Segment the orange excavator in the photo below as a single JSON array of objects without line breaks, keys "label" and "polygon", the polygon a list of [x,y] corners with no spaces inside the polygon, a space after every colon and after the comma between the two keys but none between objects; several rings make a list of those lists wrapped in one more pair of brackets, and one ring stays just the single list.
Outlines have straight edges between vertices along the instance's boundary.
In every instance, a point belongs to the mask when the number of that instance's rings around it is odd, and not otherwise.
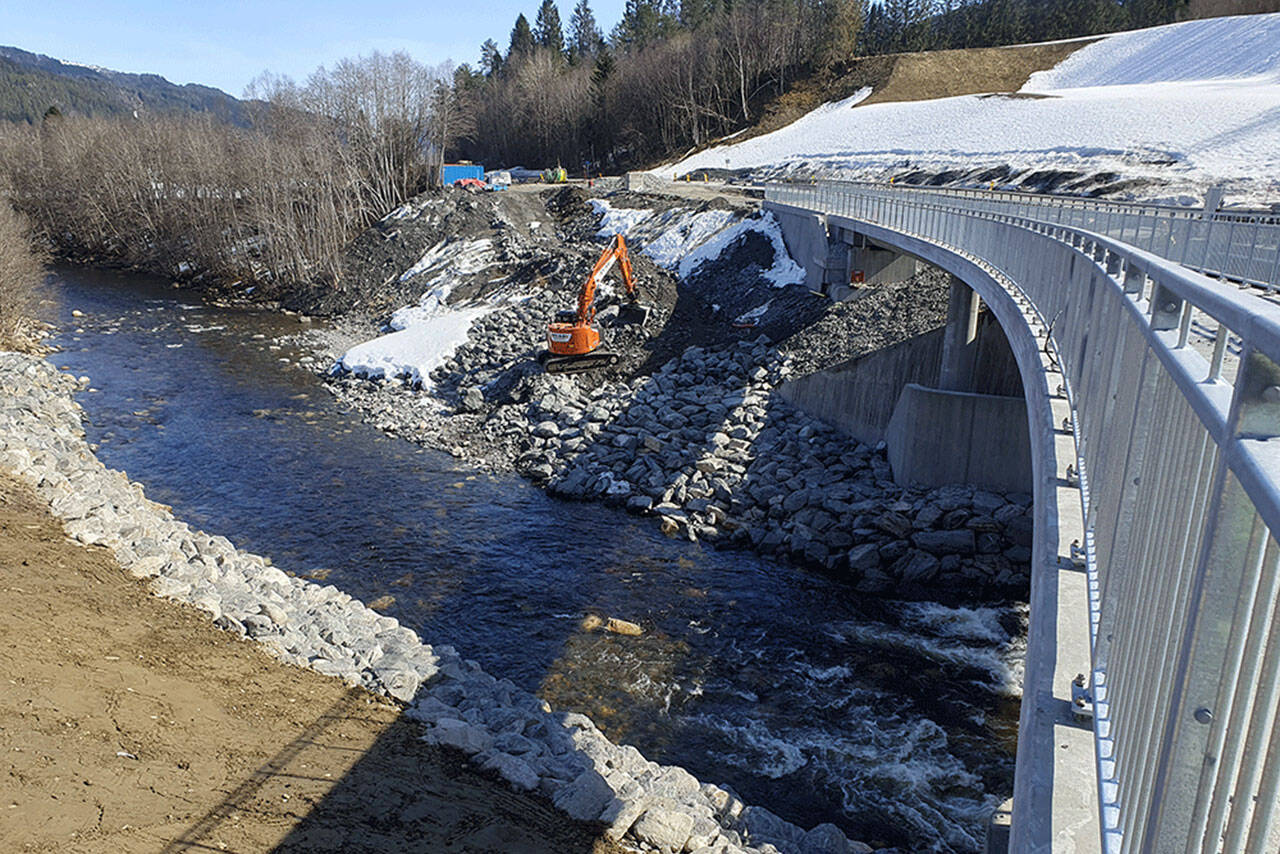
[{"label": "orange excavator", "polygon": [[579,292],[577,310],[560,312],[547,329],[548,350],[541,355],[541,362],[547,373],[573,373],[616,364],[620,354],[601,348],[601,336],[594,324],[596,315],[595,296],[599,284],[616,264],[620,271],[626,290],[626,302],[621,305],[615,322],[619,324],[643,324],[649,310],[640,304],[625,240],[622,234],[615,234],[595,265]]}]

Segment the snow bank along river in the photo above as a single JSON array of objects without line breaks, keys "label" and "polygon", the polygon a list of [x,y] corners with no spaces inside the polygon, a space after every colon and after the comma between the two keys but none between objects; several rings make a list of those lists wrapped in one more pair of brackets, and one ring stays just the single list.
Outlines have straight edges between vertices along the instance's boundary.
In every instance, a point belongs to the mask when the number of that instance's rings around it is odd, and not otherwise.
[{"label": "snow bank along river", "polygon": [[[383,435],[338,408],[299,351],[281,340],[301,327],[288,317],[198,306],[153,280],[66,268],[54,280],[65,314],[52,363],[91,378],[94,390],[79,394],[100,459],[130,475],[192,526],[231,537],[236,545],[374,604],[434,644],[446,644],[560,709],[586,713],[616,742],[636,745],[649,759],[683,766],[705,781],[730,784],[744,798],[804,827],[832,821],[854,838],[919,851],[979,851],[986,816],[1010,792],[1023,614],[1018,604],[964,606],[877,600],[775,561],[664,538],[648,523],[609,508],[557,501],[516,478],[476,476],[450,458]],[[618,617],[643,626],[640,638],[582,630],[587,613]]]}]

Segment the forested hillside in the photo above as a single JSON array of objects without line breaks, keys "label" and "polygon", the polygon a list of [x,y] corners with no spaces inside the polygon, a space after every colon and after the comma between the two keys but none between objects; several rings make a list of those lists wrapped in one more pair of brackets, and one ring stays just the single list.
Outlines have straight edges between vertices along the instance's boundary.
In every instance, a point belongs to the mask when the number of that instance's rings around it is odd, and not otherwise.
[{"label": "forested hillside", "polygon": [[87,116],[132,115],[136,110],[160,114],[206,113],[240,125],[246,120],[243,105],[235,98],[215,88],[194,84],[179,86],[155,74],[131,74],[69,63],[16,48],[0,46],[0,119],[36,123],[52,108],[60,113]]},{"label": "forested hillside", "polygon": [[788,114],[784,96],[798,88],[810,104],[816,90],[847,91],[852,84],[845,76],[876,74],[865,58],[901,52],[996,46],[1065,39],[1168,23],[1188,16],[1262,10],[1280,5],[1274,0],[1001,0],[628,0],[621,22],[605,36],[587,0],[577,1],[565,27],[555,0],[542,0],[532,23],[522,13],[515,22],[505,48],[491,38],[483,44],[480,67],[460,66],[454,80],[461,121],[451,153],[489,163],[537,166],[562,163],[573,175],[649,165],[757,124],[764,114]]}]

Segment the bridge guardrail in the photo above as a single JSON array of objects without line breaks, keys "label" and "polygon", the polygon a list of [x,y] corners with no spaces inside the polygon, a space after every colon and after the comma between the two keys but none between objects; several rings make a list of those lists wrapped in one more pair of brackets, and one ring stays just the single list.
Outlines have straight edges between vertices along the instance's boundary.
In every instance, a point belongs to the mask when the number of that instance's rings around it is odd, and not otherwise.
[{"label": "bridge guardrail", "polygon": [[[1094,727],[1103,847],[1107,851],[1275,851],[1273,820],[1280,794],[1280,492],[1280,308],[1248,292],[1188,270],[1179,263],[1093,230],[1052,220],[1039,207],[1031,218],[991,209],[985,202],[904,189],[823,183],[767,186],[766,199],[894,230],[984,262],[1008,278],[1048,327],[1071,409],[1085,524],[1085,551],[1090,584],[1089,624],[1093,651]],[[1194,346],[1193,325],[1206,336],[1203,347]],[[1018,797],[1015,790],[1014,840],[1018,840]]]},{"label": "bridge guardrail", "polygon": [[944,204],[960,204],[967,210],[1009,215],[1066,225],[1112,237],[1201,273],[1275,291],[1280,289],[1280,213],[1265,211],[1214,211],[1150,203],[1138,203],[1021,192],[844,182],[819,181],[809,186],[855,189],[862,193]]}]

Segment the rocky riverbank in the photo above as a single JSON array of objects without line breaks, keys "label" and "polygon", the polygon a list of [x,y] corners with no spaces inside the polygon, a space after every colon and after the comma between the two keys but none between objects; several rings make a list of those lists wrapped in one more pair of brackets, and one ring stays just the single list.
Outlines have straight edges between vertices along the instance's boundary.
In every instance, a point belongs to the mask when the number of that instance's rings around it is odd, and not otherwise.
[{"label": "rocky riverbank", "polygon": [[555,713],[540,699],[488,674],[448,646],[423,644],[415,633],[330,586],[323,587],[289,575],[262,558],[236,549],[227,539],[192,530],[120,473],[105,469],[85,441],[81,413],[72,396],[78,382],[35,357],[0,353],[0,465],[36,489],[75,540],[108,547],[128,573],[148,580],[157,594],[198,607],[226,631],[255,639],[275,657],[377,691],[406,704],[405,717],[420,724],[426,741],[462,750],[477,765],[502,777],[517,789],[541,793],[573,819],[600,822],[605,835],[640,850],[717,852],[782,850],[807,852],[868,851],[868,847],[848,841],[832,824],[805,831],[779,819],[765,808],[746,806],[728,788],[701,783],[682,769],[648,762],[633,748],[611,744],[585,716]]},{"label": "rocky riverbank", "polygon": [[[787,380],[938,328],[945,315],[947,276],[929,269],[900,284],[864,288],[852,302],[834,304],[796,284],[778,286],[777,271],[790,264],[767,216],[723,206],[685,209],[631,194],[588,201],[563,193],[549,197],[541,216],[558,217],[558,238],[531,246],[523,233],[506,224],[487,234],[486,247],[518,242],[525,265],[563,250],[573,259],[588,258],[595,235],[625,226],[637,254],[649,253],[668,265],[644,268],[655,313],[642,329],[609,325],[609,299],[601,312],[606,335],[626,358],[618,369],[549,377],[536,364],[547,322],[569,301],[578,271],[571,265],[556,266],[560,279],[528,295],[513,291],[476,309],[477,301],[449,295],[479,292],[478,280],[495,281],[491,264],[423,266],[417,286],[437,318],[454,311],[483,311],[464,328],[465,338],[425,374],[362,369],[338,351],[330,388],[383,431],[446,450],[481,467],[517,471],[562,498],[600,501],[653,517],[668,534],[786,558],[841,578],[859,589],[903,595],[1020,597],[1027,589],[1032,529],[1029,494],[1000,495],[963,486],[932,490],[906,489],[894,484],[885,451],[855,441],[790,405],[776,392]],[[474,231],[448,238],[433,227],[431,257],[469,251],[477,239]],[[533,216],[535,197],[522,198],[522,216]]]},{"label": "rocky riverbank", "polygon": [[620,854],[629,849],[601,838],[599,825],[568,819],[538,793],[520,793],[450,749],[425,744],[418,723],[404,719],[399,703],[310,670],[288,666],[265,655],[258,646],[214,627],[205,613],[155,597],[103,548],[87,548],[70,539],[43,499],[0,469],[0,591],[7,605],[0,631],[0,669],[7,681],[0,700],[0,801],[8,811],[0,826],[0,850],[8,852],[98,852],[150,854],[166,849],[314,854],[320,852],[491,850],[504,840],[521,839],[524,851]]}]

